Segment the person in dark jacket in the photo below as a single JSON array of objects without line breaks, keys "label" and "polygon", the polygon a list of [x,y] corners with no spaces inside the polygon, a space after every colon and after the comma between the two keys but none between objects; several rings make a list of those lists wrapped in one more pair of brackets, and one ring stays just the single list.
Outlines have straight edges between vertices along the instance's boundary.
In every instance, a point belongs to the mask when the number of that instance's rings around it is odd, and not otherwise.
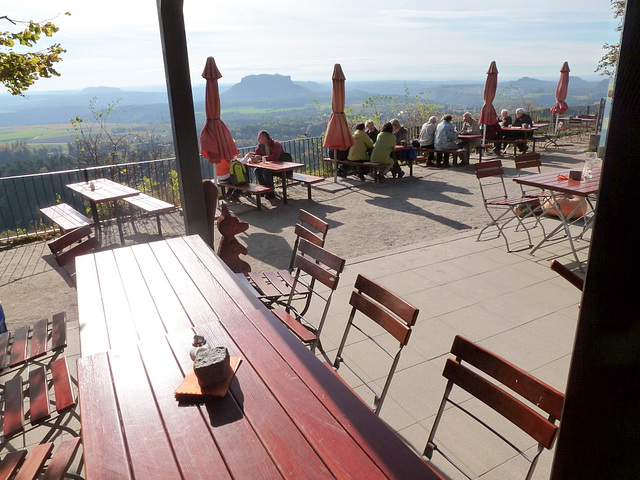
[{"label": "person in dark jacket", "polygon": [[[258,146],[254,152],[249,154],[249,155],[253,160],[275,162],[273,161],[279,161],[284,150],[280,143],[272,139],[266,130],[263,130],[258,133]],[[274,189],[273,172],[267,169],[260,168],[256,168],[255,172],[258,182],[263,185]],[[275,194],[271,192],[264,195],[265,198],[274,198]]]}]

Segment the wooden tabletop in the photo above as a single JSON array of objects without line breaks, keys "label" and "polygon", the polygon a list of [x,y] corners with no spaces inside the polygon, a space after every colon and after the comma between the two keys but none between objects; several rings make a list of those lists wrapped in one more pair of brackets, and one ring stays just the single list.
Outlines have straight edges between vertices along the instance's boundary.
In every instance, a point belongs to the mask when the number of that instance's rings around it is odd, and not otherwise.
[{"label": "wooden tabletop", "polygon": [[[304,478],[408,478],[441,479],[328,368],[324,365],[269,312],[198,236],[190,236],[96,253],[78,258],[77,275],[82,357],[77,364],[86,478]],[[194,333],[202,334],[212,346],[222,345],[243,359],[226,397],[199,405],[178,406],[173,394],[190,366],[189,349]]]},{"label": "wooden tabletop", "polygon": [[551,191],[575,195],[585,197],[593,194],[597,194],[599,189],[601,172],[601,168],[593,168],[593,179],[573,180],[569,179],[569,170],[557,171],[523,176],[512,179],[517,183]]},{"label": "wooden tabletop", "polygon": [[301,169],[305,167],[305,164],[301,163],[283,161],[283,162],[276,161],[274,162],[264,161],[259,163],[247,162],[246,165],[253,168],[262,168],[270,170],[275,173],[279,173],[292,171],[297,169]]},{"label": "wooden tabletop", "polygon": [[[103,178],[99,178],[90,182],[83,182],[67,185],[68,188],[94,202],[99,203],[121,199],[139,195],[139,191],[135,189]],[[94,184],[94,190],[91,189],[91,184]]]}]

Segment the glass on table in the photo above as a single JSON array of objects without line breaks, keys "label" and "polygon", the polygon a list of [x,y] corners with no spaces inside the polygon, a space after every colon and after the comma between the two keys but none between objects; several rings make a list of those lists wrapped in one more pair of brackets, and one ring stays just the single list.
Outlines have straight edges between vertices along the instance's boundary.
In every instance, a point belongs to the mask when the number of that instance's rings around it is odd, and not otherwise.
[{"label": "glass on table", "polygon": [[595,152],[585,152],[585,164],[583,168],[583,178],[587,180],[593,178],[593,169],[597,164],[598,160]]}]

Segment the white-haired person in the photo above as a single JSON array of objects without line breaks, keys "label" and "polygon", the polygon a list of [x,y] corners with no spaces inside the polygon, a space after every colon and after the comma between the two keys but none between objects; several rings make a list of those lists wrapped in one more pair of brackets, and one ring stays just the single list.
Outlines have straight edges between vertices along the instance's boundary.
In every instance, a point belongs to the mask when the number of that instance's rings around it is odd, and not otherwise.
[{"label": "white-haired person", "polygon": [[[434,149],[434,144],[435,134],[437,126],[437,116],[431,116],[422,126],[420,132],[418,142],[419,140],[420,147],[425,148]],[[432,152],[428,152],[427,165],[430,166],[434,166],[435,153],[431,151]]]},{"label": "white-haired person", "polygon": [[[482,131],[479,124],[477,120],[473,118],[472,114],[469,112],[465,112],[463,115],[463,122],[461,134],[472,135],[482,135]],[[482,143],[482,138],[475,138],[471,139],[462,139],[459,143],[460,146],[466,148],[469,153],[474,149],[478,148]]]},{"label": "white-haired person", "polygon": [[[513,127],[522,127],[526,125],[530,128],[533,124],[532,118],[527,114],[523,108],[517,108],[515,112],[516,114],[516,118],[513,123]],[[525,142],[524,144],[518,144],[517,146],[518,150],[522,153],[526,153],[528,146]],[[526,135],[522,132],[518,132],[518,138],[526,138]]]},{"label": "white-haired person", "polygon": [[[457,149],[458,134],[452,122],[452,115],[447,114],[442,117],[441,122],[437,125],[434,142],[434,146],[437,152],[436,155],[436,167],[440,168],[442,167],[446,168],[450,167],[449,160],[450,154],[439,150],[452,150]],[[443,154],[444,156],[444,163],[443,160]]]}]

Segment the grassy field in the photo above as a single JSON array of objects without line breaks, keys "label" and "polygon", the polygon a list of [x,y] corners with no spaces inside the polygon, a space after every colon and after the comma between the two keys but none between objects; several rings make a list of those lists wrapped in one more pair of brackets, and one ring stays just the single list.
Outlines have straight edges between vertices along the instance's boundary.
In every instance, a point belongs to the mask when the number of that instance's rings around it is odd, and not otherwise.
[{"label": "grassy field", "polygon": [[8,143],[25,142],[30,145],[39,144],[65,144],[74,140],[75,135],[70,124],[47,124],[43,125],[17,126],[0,127],[0,143]]}]

